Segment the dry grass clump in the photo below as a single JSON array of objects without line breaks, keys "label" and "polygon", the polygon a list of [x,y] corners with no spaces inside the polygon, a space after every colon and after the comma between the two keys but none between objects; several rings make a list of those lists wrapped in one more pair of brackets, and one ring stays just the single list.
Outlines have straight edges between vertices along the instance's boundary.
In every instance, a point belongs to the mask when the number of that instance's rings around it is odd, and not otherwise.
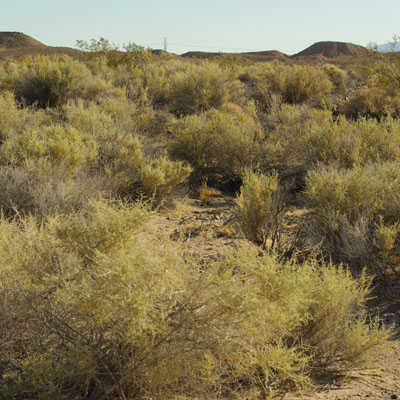
[{"label": "dry grass clump", "polygon": [[83,208],[89,200],[97,198],[102,194],[110,193],[112,187],[107,180],[98,176],[91,176],[84,172],[80,172],[76,174],[72,175],[63,167],[58,167],[45,171],[35,168],[32,165],[28,167],[18,166],[0,166],[0,208],[4,216],[10,217],[17,214],[21,216],[27,215],[31,213],[36,214],[42,217],[62,211],[67,212]]},{"label": "dry grass clump", "polygon": [[157,242],[140,233],[142,226],[151,216],[146,206],[139,203],[108,202],[92,200],[81,212],[47,218],[40,224],[33,218],[9,221],[0,218],[0,289],[2,317],[0,351],[3,369],[0,390],[5,397],[76,399],[145,398],[188,394],[200,398],[223,397],[254,386],[264,397],[273,388],[306,384],[314,368],[322,369],[337,365],[353,365],[384,344],[390,332],[367,319],[363,313],[363,305],[369,293],[369,280],[364,274],[356,281],[347,270],[309,260],[300,265],[294,260],[280,263],[275,256],[256,252],[234,252],[200,270],[194,259],[183,257],[181,248],[167,239]]}]

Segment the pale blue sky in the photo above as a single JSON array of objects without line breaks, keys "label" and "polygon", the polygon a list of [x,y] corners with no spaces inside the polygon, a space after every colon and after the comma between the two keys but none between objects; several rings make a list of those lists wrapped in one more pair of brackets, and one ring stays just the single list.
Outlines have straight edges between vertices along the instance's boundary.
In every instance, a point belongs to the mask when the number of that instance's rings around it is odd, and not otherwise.
[{"label": "pale blue sky", "polygon": [[292,55],[317,41],[329,40],[350,42],[365,45],[370,41],[381,43],[387,42],[395,34],[400,34],[400,0],[375,1],[367,0],[333,0],[329,1],[317,0],[246,0],[194,0],[145,0],[141,1],[133,0],[63,0],[0,0],[0,31],[14,31],[23,32],[48,45],[75,47],[77,39],[86,40],[103,37],[119,45],[131,41],[154,48],[162,48],[164,36],[168,41],[168,50],[179,54],[191,50],[226,51],[255,51],[276,49]]}]

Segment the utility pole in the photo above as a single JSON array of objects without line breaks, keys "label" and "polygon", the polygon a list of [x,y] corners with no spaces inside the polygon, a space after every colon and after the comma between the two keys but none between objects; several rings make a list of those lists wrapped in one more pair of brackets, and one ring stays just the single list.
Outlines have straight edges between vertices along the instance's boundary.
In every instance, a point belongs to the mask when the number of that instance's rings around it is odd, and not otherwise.
[{"label": "utility pole", "polygon": [[164,51],[167,52],[167,37],[164,37]]}]

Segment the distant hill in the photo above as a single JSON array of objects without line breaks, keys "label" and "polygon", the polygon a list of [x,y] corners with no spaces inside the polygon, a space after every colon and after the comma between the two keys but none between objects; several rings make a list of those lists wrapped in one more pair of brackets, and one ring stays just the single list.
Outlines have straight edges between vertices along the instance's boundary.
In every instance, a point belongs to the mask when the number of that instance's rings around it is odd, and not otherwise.
[{"label": "distant hill", "polygon": [[342,42],[326,41],[318,42],[312,45],[306,49],[292,56],[293,58],[312,57],[321,57],[332,58],[345,56],[354,57],[366,56],[369,54],[369,50],[362,46],[350,43]]},{"label": "distant hill", "polygon": [[0,59],[14,58],[28,56],[36,54],[65,54],[79,58],[83,58],[83,53],[79,50],[66,47],[56,47],[48,46],[33,38],[21,32],[0,32]]},{"label": "distant hill", "polygon": [[8,50],[11,49],[24,48],[42,46],[46,46],[40,42],[29,36],[19,32],[0,32],[0,51]]},{"label": "distant hill", "polygon": [[[239,56],[245,60],[253,62],[257,62],[277,60],[285,62],[289,62],[293,61],[300,62],[305,62],[319,60],[323,61],[325,58],[360,57],[369,55],[369,50],[362,46],[350,43],[325,41],[326,42],[318,42],[297,54],[290,56],[276,50],[270,50],[254,52],[232,53],[190,51],[181,55],[183,57],[205,58],[216,57],[222,55],[226,55]],[[48,46],[33,38],[21,32],[0,32],[0,59],[14,58],[38,54],[66,54],[80,59],[85,57],[85,53],[79,50],[66,47],[56,47]],[[162,50],[153,50],[153,54],[164,57],[167,53]]]}]

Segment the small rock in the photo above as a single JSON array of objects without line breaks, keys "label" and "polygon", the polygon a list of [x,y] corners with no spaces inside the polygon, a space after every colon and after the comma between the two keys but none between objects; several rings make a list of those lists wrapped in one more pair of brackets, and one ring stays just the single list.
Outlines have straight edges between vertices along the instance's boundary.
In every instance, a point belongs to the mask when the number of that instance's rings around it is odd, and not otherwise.
[{"label": "small rock", "polygon": [[394,394],[391,396],[391,399],[395,399],[393,400],[398,399],[399,399],[398,395]]}]

